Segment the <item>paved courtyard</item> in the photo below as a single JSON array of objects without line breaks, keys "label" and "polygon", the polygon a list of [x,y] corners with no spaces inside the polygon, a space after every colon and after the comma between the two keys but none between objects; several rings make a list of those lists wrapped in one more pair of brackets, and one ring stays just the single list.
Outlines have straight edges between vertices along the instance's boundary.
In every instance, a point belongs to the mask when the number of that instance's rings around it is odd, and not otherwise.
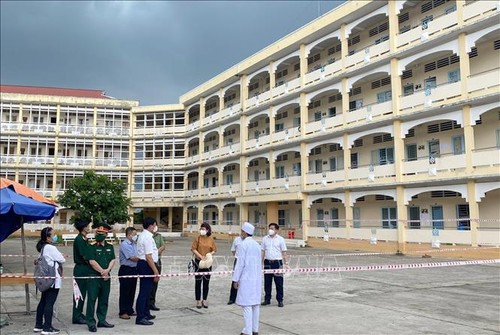
[{"label": "paved courtyard", "polygon": [[[359,271],[325,273],[295,273],[285,275],[285,308],[278,308],[275,300],[268,306],[262,307],[259,334],[461,334],[500,334],[500,264],[451,266],[393,270]],[[122,320],[118,318],[118,280],[113,278],[108,315],[108,321],[116,325],[112,330],[98,328],[98,334],[240,334],[243,320],[240,306],[227,305],[230,283],[230,276],[212,276],[208,309],[196,309],[194,299],[194,278],[161,278],[157,301],[161,311],[157,312],[154,327],[135,326],[134,320]],[[324,250],[315,248],[290,248],[291,268],[376,265],[438,262],[450,260],[439,258],[439,253],[432,254],[432,258],[423,258],[419,255],[411,256],[399,256],[391,254],[363,256],[359,255],[345,255],[345,251]],[[25,295],[23,286],[1,286],[1,318],[8,318],[9,324],[0,329],[2,335],[32,333],[34,314],[25,315]],[[72,293],[70,281],[65,281],[57,302],[57,316],[53,326],[62,330],[60,334],[90,334],[85,326],[71,324]],[[170,238],[167,244],[167,251],[163,259],[164,273],[186,272],[186,266],[190,256],[190,238]],[[219,251],[215,260],[214,271],[230,270],[233,261],[230,255],[230,241],[217,240]],[[5,273],[22,272],[22,258],[1,256]],[[0,246],[1,254],[21,254],[20,238],[5,240]],[[28,254],[35,255],[36,239],[27,239]],[[36,309],[37,301],[34,288],[31,284],[31,311]],[[71,255],[73,246],[58,246],[64,254]],[[71,274],[73,264],[71,256],[65,266],[66,274]],[[33,258],[28,258],[28,271],[33,272]],[[116,276],[118,269],[117,265],[113,271]]]}]

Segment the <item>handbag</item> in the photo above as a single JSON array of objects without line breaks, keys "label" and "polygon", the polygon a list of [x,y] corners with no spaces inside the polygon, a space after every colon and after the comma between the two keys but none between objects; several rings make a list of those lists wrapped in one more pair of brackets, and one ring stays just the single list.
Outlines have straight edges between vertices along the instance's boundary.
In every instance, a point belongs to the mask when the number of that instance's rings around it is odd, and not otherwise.
[{"label": "handbag", "polygon": [[189,262],[187,266],[188,272],[188,273],[192,273],[196,272],[196,264],[194,258],[192,258]]}]

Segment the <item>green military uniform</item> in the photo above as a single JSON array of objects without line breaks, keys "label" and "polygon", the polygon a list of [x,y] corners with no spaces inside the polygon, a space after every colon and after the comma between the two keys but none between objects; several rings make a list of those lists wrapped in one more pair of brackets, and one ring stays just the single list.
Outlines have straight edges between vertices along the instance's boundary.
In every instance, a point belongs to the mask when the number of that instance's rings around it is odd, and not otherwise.
[{"label": "green military uniform", "polygon": [[[88,244],[86,239],[83,234],[79,234],[75,239],[73,246],[73,256],[75,265],[73,271],[73,276],[78,277],[82,277],[89,276],[93,270],[88,263],[87,254]],[[77,323],[80,320],[86,319],[83,313],[83,306],[87,291],[87,285],[88,279],[76,279],[76,283],[77,283],[82,296],[83,300],[79,300],[77,304],[73,298],[73,308],[72,319],[73,323]]]},{"label": "green military uniform", "polygon": [[[99,324],[104,323],[106,320],[110,290],[111,279],[96,278],[96,279],[88,279],[87,291],[88,295],[87,302],[87,311],[86,320],[89,327],[95,327],[96,323],[94,318],[95,304],[97,300],[97,312],[96,312]],[[104,269],[108,268],[111,261],[115,259],[114,246],[104,241],[101,243],[96,243],[89,245],[88,252],[88,260],[94,260]],[[92,268],[91,271],[91,276],[100,277],[101,275]]]},{"label": "green military uniform", "polygon": [[[158,287],[158,282],[153,282],[153,286],[151,290],[150,298],[149,302],[151,307],[156,305],[156,295]],[[163,246],[165,245],[165,243],[163,237],[160,233],[157,232],[153,234],[153,239],[158,249]],[[159,261],[155,263],[155,265],[159,273],[161,274],[162,270],[161,257],[159,254],[158,260]]]}]

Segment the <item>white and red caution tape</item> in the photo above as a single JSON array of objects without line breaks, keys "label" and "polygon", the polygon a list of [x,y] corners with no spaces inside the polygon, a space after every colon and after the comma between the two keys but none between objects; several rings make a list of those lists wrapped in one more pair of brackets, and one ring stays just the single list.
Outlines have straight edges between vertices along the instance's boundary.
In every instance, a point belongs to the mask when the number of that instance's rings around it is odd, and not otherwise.
[{"label": "white and red caution tape", "polygon": [[[323,267],[299,268],[267,269],[261,271],[265,274],[285,274],[324,273],[347,272],[370,271],[400,270],[409,269],[436,268],[458,266],[475,265],[496,264],[500,263],[500,259],[492,259],[490,260],[475,260],[453,261],[442,262],[420,263],[397,264],[375,265],[349,266]],[[222,276],[230,275],[234,272],[231,269],[224,271],[218,271],[191,273],[185,272],[161,274],[159,277],[164,278],[173,278],[199,276],[205,275]],[[50,279],[56,277],[37,277],[26,275],[18,275],[2,274],[0,278],[17,278],[32,279],[37,278]],[[152,278],[156,275],[128,275],[126,276],[111,276],[107,278]],[[103,277],[97,276],[85,276],[79,277],[65,276],[60,279],[100,279]]]}]

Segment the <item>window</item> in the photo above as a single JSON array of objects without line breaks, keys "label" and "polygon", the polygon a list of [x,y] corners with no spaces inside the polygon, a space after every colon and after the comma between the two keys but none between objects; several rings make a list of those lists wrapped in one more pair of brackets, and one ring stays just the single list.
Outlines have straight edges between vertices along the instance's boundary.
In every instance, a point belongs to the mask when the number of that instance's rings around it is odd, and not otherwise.
[{"label": "window", "polygon": [[470,230],[470,221],[469,206],[466,204],[461,204],[457,205],[457,229],[460,230]]},{"label": "window", "polygon": [[278,223],[280,226],[284,226],[286,224],[288,215],[288,211],[287,210],[279,209],[278,212]]},{"label": "window", "polygon": [[283,166],[276,166],[275,169],[276,174],[276,178],[285,178],[285,167]]},{"label": "window", "polygon": [[454,83],[460,81],[460,71],[461,70],[458,69],[448,72],[448,83]]},{"label": "window", "polygon": [[351,153],[351,169],[356,169],[358,166],[358,153]]},{"label": "window", "polygon": [[406,145],[406,157],[407,161],[413,161],[417,160],[417,145],[415,144],[410,144]]},{"label": "window", "polygon": [[409,207],[409,229],[420,229],[420,209],[417,205],[417,207]]},{"label": "window", "polygon": [[394,162],[394,149],[392,148],[383,148],[375,150],[372,151],[371,164],[376,165],[380,165],[393,164]]},{"label": "window", "polygon": [[328,115],[329,117],[333,117],[336,116],[336,107],[330,107],[328,110]]},{"label": "window", "polygon": [[438,157],[439,157],[440,153],[440,145],[439,140],[432,140],[428,142],[429,152],[429,157],[433,158]]},{"label": "window", "polygon": [[301,163],[299,162],[295,163],[293,163],[293,174],[296,176],[301,176]]},{"label": "window", "polygon": [[390,228],[391,229],[396,229],[397,227],[397,221],[396,208],[394,207],[389,207],[387,208],[382,208],[382,227],[386,229]]},{"label": "window", "polygon": [[460,136],[453,136],[452,138],[453,154],[455,155],[459,155],[464,153],[465,152],[464,145],[464,136],[462,135],[458,135]]},{"label": "window", "polygon": [[405,96],[412,95],[414,92],[414,85],[412,84],[408,84],[403,87],[403,95]]},{"label": "window", "polygon": [[233,183],[233,175],[231,174],[227,174],[226,177],[226,185],[232,185]]},{"label": "window", "polygon": [[278,123],[280,124],[275,124],[275,132],[280,132],[284,130],[284,124],[282,123]]},{"label": "window", "polygon": [[392,92],[390,91],[387,91],[383,92],[377,93],[377,103],[381,103],[389,101],[392,99]]},{"label": "window", "polygon": [[427,90],[431,89],[436,88],[436,77],[431,77],[424,80],[424,88]]},{"label": "window", "polygon": [[[360,228],[361,226],[361,211],[360,207],[353,207],[353,228]],[[358,200],[359,202],[359,199]]]},{"label": "window", "polygon": [[320,112],[315,112],[314,115],[314,120],[316,121],[320,121],[322,118],[322,113]]}]

